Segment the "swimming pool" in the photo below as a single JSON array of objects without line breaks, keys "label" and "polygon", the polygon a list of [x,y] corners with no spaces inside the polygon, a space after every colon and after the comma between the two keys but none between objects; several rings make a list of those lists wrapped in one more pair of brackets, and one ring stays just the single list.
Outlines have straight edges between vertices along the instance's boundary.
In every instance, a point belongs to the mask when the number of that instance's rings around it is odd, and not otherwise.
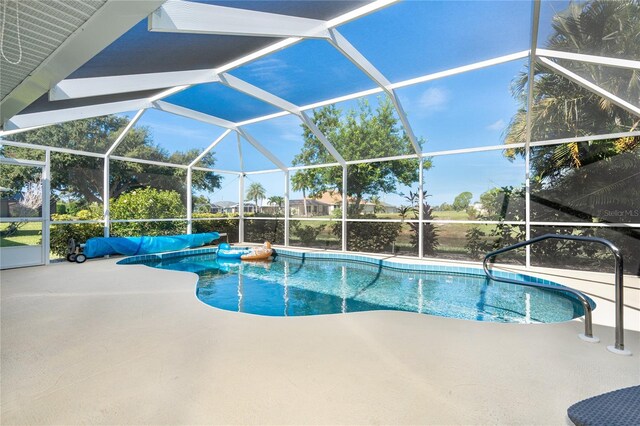
[{"label": "swimming pool", "polygon": [[376,310],[398,310],[471,320],[514,323],[543,323],[567,321],[583,315],[583,307],[574,297],[561,293],[488,280],[480,269],[440,267],[430,267],[428,271],[406,270],[385,266],[382,261],[373,262],[354,261],[347,256],[330,259],[316,259],[298,254],[280,255],[272,262],[244,262],[219,259],[212,253],[190,255],[152,256],[125,259],[119,263],[140,264],[158,268],[193,272],[199,275],[196,293],[198,299],[210,306],[226,310],[269,316],[296,316],[343,313]]}]

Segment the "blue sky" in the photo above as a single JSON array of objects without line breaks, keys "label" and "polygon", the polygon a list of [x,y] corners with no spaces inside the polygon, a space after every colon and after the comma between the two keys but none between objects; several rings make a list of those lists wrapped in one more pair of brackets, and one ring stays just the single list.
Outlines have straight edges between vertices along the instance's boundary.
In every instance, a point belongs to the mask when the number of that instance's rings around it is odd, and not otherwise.
[{"label": "blue sky", "polygon": [[[528,49],[531,3],[527,1],[451,1],[447,2],[411,1],[395,5],[340,27],[341,33],[393,82]],[[399,89],[398,93],[416,135],[426,139],[425,152],[503,144],[503,131],[518,107],[510,92],[510,83],[517,73],[523,71],[526,62],[522,60]],[[375,87],[368,78],[327,43],[311,39],[230,72],[234,75],[299,105],[306,104]],[[438,156],[433,159],[433,167],[425,176],[432,204],[451,202],[459,192],[472,191],[475,200],[482,192],[496,186],[521,184],[525,178],[522,160],[508,162],[499,151],[458,156]],[[216,84],[208,84],[191,88],[166,99],[171,102],[235,121],[275,112],[275,108]],[[170,151],[205,148],[224,131],[220,128],[158,111],[151,110],[146,113],[137,125],[150,127],[156,143]],[[295,117],[288,116],[248,126],[246,130],[288,165],[303,145],[299,123]],[[236,136],[229,136],[215,149],[218,168],[240,170]],[[274,165],[243,140],[241,144],[245,170],[274,169]],[[283,173],[249,176],[266,187],[268,195],[284,195]],[[550,33],[550,21],[554,10],[563,10],[567,2],[542,2],[540,39],[545,40]],[[223,188],[214,194],[206,194],[213,200],[238,200],[237,179],[231,175],[223,181]],[[404,201],[400,195],[386,194],[382,199],[394,205]],[[347,111],[358,103],[354,100],[337,105]],[[375,105],[377,97],[372,95],[368,100]],[[292,192],[292,198],[302,196]]]}]

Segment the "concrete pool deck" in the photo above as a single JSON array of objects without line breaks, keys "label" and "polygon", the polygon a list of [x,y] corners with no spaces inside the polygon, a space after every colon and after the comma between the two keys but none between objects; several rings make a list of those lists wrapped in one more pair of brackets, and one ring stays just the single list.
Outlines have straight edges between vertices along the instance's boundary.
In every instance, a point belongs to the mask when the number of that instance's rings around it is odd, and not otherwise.
[{"label": "concrete pool deck", "polygon": [[[613,328],[595,324],[593,333],[602,339],[598,344],[585,343],[576,336],[584,329],[580,321],[540,325],[484,323],[400,312],[369,312],[307,317],[263,317],[219,310],[200,303],[193,294],[197,275],[132,265],[116,265],[117,258],[75,264],[64,263],[1,272],[1,337],[0,422],[4,424],[488,424],[567,424],[566,409],[574,402],[597,394],[640,383],[640,332],[625,331],[626,346],[634,355],[629,357],[610,354],[604,347],[613,343]],[[628,278],[626,324],[636,324],[640,303],[637,278]],[[599,293],[603,300],[614,297],[607,274],[593,274],[584,285]]]}]

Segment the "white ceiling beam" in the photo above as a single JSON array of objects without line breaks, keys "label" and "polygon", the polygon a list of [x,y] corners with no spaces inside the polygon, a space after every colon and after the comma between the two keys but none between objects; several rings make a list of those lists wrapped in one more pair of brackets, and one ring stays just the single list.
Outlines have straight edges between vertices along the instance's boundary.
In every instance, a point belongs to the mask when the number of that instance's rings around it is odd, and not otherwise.
[{"label": "white ceiling beam", "polygon": [[177,105],[163,101],[152,102],[153,108],[166,112],[200,121],[206,123],[215,125],[223,128],[235,130],[237,126],[233,122],[217,117]]},{"label": "white ceiling beam", "polygon": [[372,64],[345,38],[335,29],[329,29],[330,35],[329,40],[331,44],[355,65],[360,69],[389,95],[397,112],[406,134],[417,155],[421,154],[422,150],[398,97],[396,93],[391,87],[391,82]]},{"label": "white ceiling beam", "polygon": [[0,137],[4,137],[16,134],[22,133],[27,131],[34,130],[40,128],[48,126],[46,125],[42,125],[38,126],[30,127],[11,129],[13,130],[0,130]]},{"label": "white ceiling beam", "polygon": [[[401,88],[425,82],[439,79],[500,64],[509,62],[525,58],[529,55],[529,50],[519,52],[463,66],[402,81],[391,84],[390,88],[395,90]],[[310,104],[300,106],[301,111],[306,111],[318,108],[324,106],[355,99],[380,93],[384,91],[380,86],[375,88],[362,91],[317,102]],[[285,111],[266,115],[236,123],[239,126],[244,126],[288,115]]]},{"label": "white ceiling beam", "polygon": [[125,127],[105,154],[106,157],[109,157],[116,150],[119,145],[124,139],[129,132],[142,116],[146,110],[141,108],[134,116]]},{"label": "white ceiling beam", "polygon": [[392,83],[372,64],[343,36],[335,29],[330,29],[330,37],[329,42],[355,65],[381,87],[386,90]]},{"label": "white ceiling beam", "polygon": [[300,113],[299,107],[279,97],[238,78],[226,73],[224,73],[219,76],[220,82],[226,86],[244,93],[255,98],[281,109],[297,115]]},{"label": "white ceiling beam", "polygon": [[[94,78],[85,83],[77,79],[61,82],[55,86],[50,96],[50,100],[66,99],[75,97],[79,94],[83,97],[98,96],[108,94],[126,93],[132,91],[127,80],[132,79],[136,81],[136,90],[155,89],[161,89],[173,86],[180,86],[177,90],[183,90],[194,84],[206,83],[210,81],[217,81],[216,76],[241,66],[252,61],[290,46],[302,40],[304,37],[288,37],[259,50],[234,60],[215,69],[192,71],[180,71],[164,73],[149,73],[140,78],[133,75]],[[396,0],[378,0],[326,22],[318,21],[329,27],[340,25],[381,9],[398,1]],[[151,101],[160,100],[173,93],[169,91],[156,97]],[[187,5],[194,5],[210,7],[219,7],[211,5],[191,3]],[[323,27],[317,31],[325,32],[327,28]],[[320,36],[316,35],[306,35],[307,38]],[[300,18],[290,17],[296,19]]]},{"label": "white ceiling beam", "polygon": [[[509,62],[527,57],[530,52],[527,50],[508,55],[455,68],[391,84],[391,89],[396,89],[443,78],[503,63]],[[303,111],[305,111],[327,105],[358,98],[382,92],[384,88],[376,87],[376,88],[330,99],[299,107]],[[288,111],[285,111],[263,116],[241,122],[234,124],[241,126],[252,124],[270,119],[287,115]],[[179,91],[188,88],[188,86],[179,86],[167,90],[160,94],[148,99],[152,102]],[[11,130],[7,129],[0,131],[0,135],[10,135],[27,130],[23,127]],[[35,127],[42,127],[54,123],[46,123]],[[213,73],[215,70],[205,70]],[[127,110],[139,109],[134,107]],[[128,111],[124,110],[116,112]]]},{"label": "white ceiling beam", "polygon": [[21,114],[17,115],[5,122],[4,129],[9,131],[16,129],[39,127],[56,124],[64,122],[118,113],[149,108],[153,105],[145,98],[141,99],[93,105],[27,114]]},{"label": "white ceiling beam", "polygon": [[640,107],[634,105],[622,99],[597,85],[559,65],[548,58],[538,56],[537,61],[546,67],[559,74],[590,91],[608,100],[616,105],[637,116],[640,117]]},{"label": "white ceiling beam", "polygon": [[421,155],[422,149],[414,132],[409,121],[395,90],[391,90],[391,99],[393,104],[395,108],[405,131],[405,133],[411,143],[413,148],[417,155]]},{"label": "white ceiling beam", "polygon": [[346,161],[336,149],[333,145],[320,130],[306,113],[302,112],[299,115],[302,121],[316,137],[327,150],[330,154],[338,163],[342,165],[346,165]]},{"label": "white ceiling beam", "polygon": [[147,16],[164,3],[164,0],[147,0],[143,1],[108,1],[71,35],[26,78],[4,98],[0,102],[0,123],[6,122],[48,91],[54,85],[65,78]]},{"label": "white ceiling beam", "polygon": [[274,37],[309,37],[324,38],[328,37],[326,21],[236,8],[175,0],[169,0],[148,17],[148,27],[149,31],[249,36]]},{"label": "white ceiling beam", "polygon": [[326,148],[336,161],[342,164],[346,164],[343,158],[319,129],[307,115],[301,111],[299,107],[281,98],[231,75],[227,73],[220,75],[220,81],[229,87],[242,92],[290,113],[299,116],[302,121]]},{"label": "white ceiling beam", "polygon": [[199,155],[190,163],[188,167],[192,168],[200,161],[216,146],[232,131],[231,129],[227,129],[213,142]]},{"label": "white ceiling beam", "polygon": [[574,61],[591,63],[613,67],[628,69],[640,70],[640,61],[615,58],[566,52],[546,49],[537,49],[537,55],[550,58],[570,60]]},{"label": "white ceiling beam", "polygon": [[347,23],[364,16],[382,9],[390,5],[401,2],[398,0],[377,0],[366,4],[358,8],[337,17],[333,18],[327,22],[330,27],[336,27]]},{"label": "white ceiling beam", "polygon": [[282,171],[287,171],[287,166],[283,163],[272,153],[268,150],[262,145],[252,136],[242,128],[237,128],[237,132],[248,142]]},{"label": "white ceiling beam", "polygon": [[243,174],[245,170],[244,165],[244,159],[242,149],[241,138],[240,133],[236,132],[237,140],[237,145],[239,164],[240,170]]},{"label": "white ceiling beam", "polygon": [[485,68],[529,57],[530,51],[526,50],[498,57],[446,70],[398,82],[391,85],[392,90],[443,78]]},{"label": "white ceiling beam", "polygon": [[218,75],[210,69],[172,72],[124,75],[89,78],[69,79],[62,80],[49,91],[49,100],[53,101],[115,94],[173,87],[188,84],[195,84],[215,82],[219,81]]}]

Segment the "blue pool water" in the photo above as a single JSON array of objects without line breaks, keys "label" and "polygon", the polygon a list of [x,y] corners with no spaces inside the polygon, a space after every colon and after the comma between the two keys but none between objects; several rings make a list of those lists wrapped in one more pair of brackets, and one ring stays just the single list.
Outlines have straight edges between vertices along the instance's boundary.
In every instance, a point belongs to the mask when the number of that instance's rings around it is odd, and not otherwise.
[{"label": "blue pool water", "polygon": [[196,293],[201,302],[220,309],[270,316],[294,316],[343,313],[376,310],[398,310],[480,321],[527,323],[532,322],[558,322],[570,320],[583,315],[583,308],[576,300],[561,293],[491,281],[480,275],[433,271],[425,272],[402,271],[373,265],[342,260],[318,260],[279,256],[272,262],[235,262],[216,258],[215,253],[132,262],[158,268],[194,272],[199,275]]}]

